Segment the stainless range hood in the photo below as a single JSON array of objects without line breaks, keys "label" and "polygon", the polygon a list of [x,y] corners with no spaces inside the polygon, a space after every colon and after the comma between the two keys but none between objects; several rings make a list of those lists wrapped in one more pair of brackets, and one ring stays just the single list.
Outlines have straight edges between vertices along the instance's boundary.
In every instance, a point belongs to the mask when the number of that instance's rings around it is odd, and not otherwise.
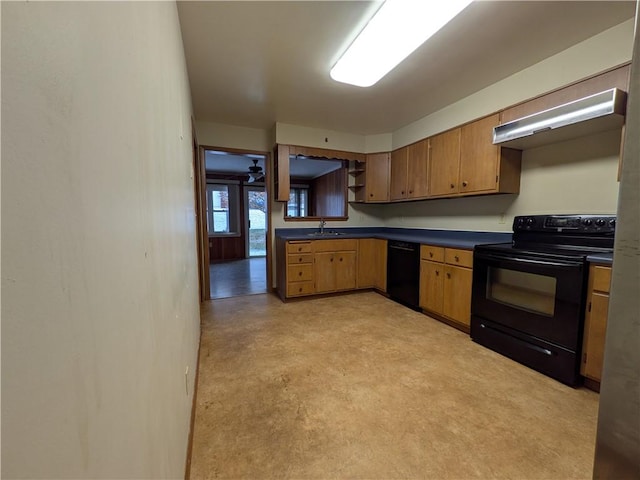
[{"label": "stainless range hood", "polygon": [[624,124],[627,93],[621,90],[614,88],[578,100],[494,127],[493,138],[493,144],[519,149],[526,149],[579,137],[593,133],[602,132],[619,128]]}]

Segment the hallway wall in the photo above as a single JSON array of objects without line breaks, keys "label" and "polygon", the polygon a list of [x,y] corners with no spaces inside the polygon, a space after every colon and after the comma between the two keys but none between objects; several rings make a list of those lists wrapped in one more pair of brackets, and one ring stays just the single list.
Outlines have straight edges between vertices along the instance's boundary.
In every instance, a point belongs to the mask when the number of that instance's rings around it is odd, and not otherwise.
[{"label": "hallway wall", "polygon": [[195,234],[191,134],[191,103],[176,5],[171,2],[2,2],[2,478],[181,478],[184,473],[199,335],[199,310]]}]

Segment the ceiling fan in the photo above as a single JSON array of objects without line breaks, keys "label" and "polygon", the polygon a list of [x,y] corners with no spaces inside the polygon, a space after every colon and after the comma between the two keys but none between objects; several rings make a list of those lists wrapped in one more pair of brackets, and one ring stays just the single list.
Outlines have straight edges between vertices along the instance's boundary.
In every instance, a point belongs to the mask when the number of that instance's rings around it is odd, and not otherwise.
[{"label": "ceiling fan", "polygon": [[253,159],[253,166],[249,166],[248,170],[249,180],[248,178],[248,183],[252,183],[256,181],[264,178],[264,173],[262,167],[258,166],[258,161],[257,159]]}]

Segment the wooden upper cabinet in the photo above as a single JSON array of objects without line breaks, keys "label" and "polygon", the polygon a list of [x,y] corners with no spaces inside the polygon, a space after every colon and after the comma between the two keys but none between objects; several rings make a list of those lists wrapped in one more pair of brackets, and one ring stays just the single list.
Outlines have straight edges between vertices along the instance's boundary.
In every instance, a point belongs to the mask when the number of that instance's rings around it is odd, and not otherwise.
[{"label": "wooden upper cabinet", "polygon": [[458,176],[460,152],[460,140],[461,128],[456,128],[430,138],[430,153],[429,172],[428,176],[429,180],[429,192],[431,196],[443,196],[458,193],[459,189],[458,184]]},{"label": "wooden upper cabinet", "polygon": [[386,153],[367,154],[365,161],[365,202],[384,202],[389,201],[389,173],[390,153]]},{"label": "wooden upper cabinet", "polygon": [[425,198],[428,194],[428,173],[429,151],[429,139],[424,140],[408,146],[407,159],[407,198]]},{"label": "wooden upper cabinet", "polygon": [[285,202],[289,201],[290,191],[289,160],[290,150],[289,145],[277,145],[274,157],[274,168],[275,200],[281,202]]},{"label": "wooden upper cabinet", "polygon": [[460,151],[459,192],[480,192],[496,189],[498,180],[498,167],[500,151],[500,147],[493,144],[493,127],[499,125],[500,115],[496,114],[465,125],[461,128]]},{"label": "wooden upper cabinet", "polygon": [[408,147],[404,147],[402,148],[391,152],[390,183],[390,199],[391,201],[404,199],[407,198],[407,165]]},{"label": "wooden upper cabinet", "polygon": [[613,88],[617,88],[624,91],[628,91],[630,70],[630,65],[627,64],[556,90],[508,108],[502,112],[502,122],[507,123],[520,118],[571,102],[587,96],[592,95]]}]

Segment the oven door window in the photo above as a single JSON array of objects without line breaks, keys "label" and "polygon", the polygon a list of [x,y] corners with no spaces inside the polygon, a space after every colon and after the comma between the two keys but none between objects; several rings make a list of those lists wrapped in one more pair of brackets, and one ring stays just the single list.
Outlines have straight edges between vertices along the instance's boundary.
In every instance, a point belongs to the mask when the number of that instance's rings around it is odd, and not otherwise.
[{"label": "oven door window", "polygon": [[487,274],[487,285],[486,298],[490,300],[523,310],[551,317],[554,315],[556,290],[556,278],[542,275],[489,266]]}]

